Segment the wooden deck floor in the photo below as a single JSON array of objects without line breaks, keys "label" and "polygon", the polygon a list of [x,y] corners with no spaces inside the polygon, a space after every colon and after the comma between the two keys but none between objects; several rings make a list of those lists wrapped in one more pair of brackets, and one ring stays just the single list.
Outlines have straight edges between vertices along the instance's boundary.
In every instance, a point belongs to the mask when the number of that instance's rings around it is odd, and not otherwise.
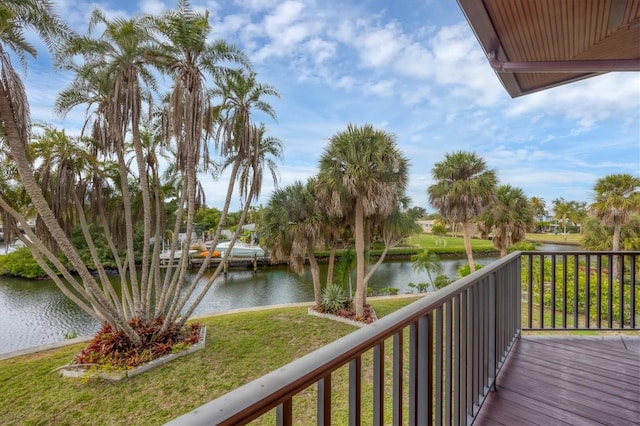
[{"label": "wooden deck floor", "polygon": [[613,425],[617,426],[640,425],[640,336],[606,336],[602,337],[572,336],[523,336],[513,349],[497,378],[497,391],[490,393],[473,425]]}]

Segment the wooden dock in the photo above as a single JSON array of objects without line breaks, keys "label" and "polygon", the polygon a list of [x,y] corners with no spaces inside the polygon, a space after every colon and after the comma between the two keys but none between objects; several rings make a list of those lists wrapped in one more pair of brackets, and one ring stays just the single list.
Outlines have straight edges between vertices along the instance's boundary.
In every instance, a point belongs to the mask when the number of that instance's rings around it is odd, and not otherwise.
[{"label": "wooden dock", "polygon": [[[236,268],[253,269],[255,273],[258,267],[263,266],[270,266],[274,265],[268,257],[235,257],[227,259],[224,269],[225,274],[229,269]],[[199,268],[204,262],[205,258],[195,257],[191,257],[189,261],[189,268]],[[211,268],[217,268],[222,261],[222,258],[211,258],[208,267]],[[167,267],[169,262],[165,261],[160,265],[163,267]]]},{"label": "wooden dock", "polygon": [[497,390],[489,394],[473,425],[640,425],[640,335],[630,336],[523,336],[509,355],[497,378]]}]

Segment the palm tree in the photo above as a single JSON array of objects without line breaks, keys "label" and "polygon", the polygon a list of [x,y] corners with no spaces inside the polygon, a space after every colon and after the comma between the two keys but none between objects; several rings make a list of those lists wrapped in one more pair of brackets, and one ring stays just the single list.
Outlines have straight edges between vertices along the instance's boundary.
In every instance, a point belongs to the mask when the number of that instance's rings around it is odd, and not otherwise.
[{"label": "palm tree", "polygon": [[408,178],[408,163],[397,147],[394,135],[375,129],[370,124],[360,127],[349,124],[345,131],[338,133],[332,137],[320,160],[320,171],[318,177],[318,191],[330,194],[321,198],[331,200],[327,207],[332,214],[342,217],[353,215],[356,257],[356,294],[355,303],[356,317],[362,318],[364,314],[364,305],[366,300],[365,259],[367,220],[374,216],[384,218],[390,215],[396,206],[399,198],[406,187]]},{"label": "palm tree", "polygon": [[416,271],[426,271],[428,275],[431,286],[435,290],[434,282],[430,272],[440,274],[442,270],[442,266],[439,258],[436,253],[430,251],[426,249],[422,252],[412,256],[411,259],[413,262],[413,269]]},{"label": "palm tree", "polygon": [[567,223],[571,222],[571,223],[575,224],[585,219],[584,211],[586,203],[575,201],[567,201],[561,197],[553,200],[553,207],[554,217],[563,222],[563,227],[564,239],[567,240]]},{"label": "palm tree", "polygon": [[531,197],[530,200],[530,207],[532,214],[534,217],[534,225],[537,220],[538,215],[539,216],[544,216],[545,214],[545,209],[546,205],[545,200],[539,197]]},{"label": "palm tree", "polygon": [[499,249],[501,257],[505,256],[509,247],[518,242],[524,240],[526,232],[533,223],[533,216],[530,209],[531,205],[521,188],[515,188],[508,185],[502,185],[497,188],[495,200],[487,212],[483,215],[483,219],[488,228],[493,229],[493,237],[492,241],[495,247]]},{"label": "palm tree", "polygon": [[[231,249],[241,231],[251,207],[251,202],[256,201],[260,193],[265,167],[269,170],[276,186],[278,181],[276,161],[282,159],[282,144],[279,139],[266,135],[266,128],[263,123],[257,126],[251,122],[251,115],[257,111],[263,112],[275,119],[276,113],[263,97],[268,96],[278,96],[277,91],[270,86],[259,84],[256,80],[254,72],[247,74],[241,71],[223,73],[215,80],[222,85],[208,93],[222,97],[220,105],[208,111],[208,115],[216,120],[212,123],[218,126],[214,138],[224,160],[221,170],[231,167],[228,189],[219,224],[213,238],[212,248],[217,242],[223,226],[227,223],[228,213],[235,183],[239,183],[243,206],[230,247]],[[205,295],[208,288],[213,284],[216,274],[213,274],[196,300],[198,303]],[[194,288],[198,279],[207,270],[204,263],[189,289]],[[192,311],[198,304],[192,304],[188,312]]]},{"label": "palm tree", "polygon": [[315,259],[314,249],[322,243],[322,236],[323,222],[322,213],[316,200],[315,191],[316,182],[310,178],[305,185],[298,181],[289,186],[276,190],[264,210],[262,221],[260,228],[262,243],[268,250],[272,260],[288,260],[289,265],[297,274],[302,275],[304,271],[305,258],[308,258],[311,267],[315,305],[319,306],[322,300],[318,261]]},{"label": "palm tree", "polygon": [[[78,275],[80,280],[69,274],[64,266],[43,243],[27,227],[23,216],[1,199],[0,208],[22,223],[29,238],[27,245],[32,251],[35,259],[52,278],[64,294],[70,298],[86,312],[102,321],[107,321],[126,333],[134,343],[139,343],[138,337],[128,324],[123,323],[121,312],[109,302],[109,296],[98,284],[73,245],[41,190],[40,185],[34,174],[32,160],[29,156],[29,143],[30,121],[28,111],[28,103],[22,82],[12,66],[8,49],[12,50],[24,64],[26,54],[36,56],[35,48],[27,42],[24,36],[26,29],[33,29],[44,39],[48,46],[54,48],[59,45],[54,43],[56,38],[72,40],[74,34],[53,12],[50,1],[9,0],[0,4],[0,14],[2,21],[0,28],[0,121],[3,125],[1,133],[8,143],[10,156],[16,166],[22,184],[40,220]],[[67,280],[72,289],[71,291],[44,260],[45,256]],[[76,198],[75,202],[78,207],[81,201]],[[79,219],[84,220],[83,215],[78,214]],[[84,299],[78,297],[79,293]]]},{"label": "palm tree", "polygon": [[[125,270],[119,271],[124,275],[130,276],[129,295],[133,305],[131,315],[140,319],[149,319],[154,316],[147,308],[151,306],[152,255],[150,245],[152,228],[159,232],[159,225],[153,226],[152,212],[154,208],[151,197],[146,157],[140,131],[143,103],[150,100],[149,88],[155,88],[155,80],[145,61],[146,47],[151,41],[147,22],[140,19],[118,19],[108,20],[100,10],[94,9],[89,21],[90,31],[99,26],[105,29],[98,38],[92,38],[91,34],[68,43],[60,55],[66,66],[76,72],[76,80],[59,98],[57,107],[65,112],[70,108],[81,103],[96,104],[96,114],[92,129],[92,133],[98,152],[107,158],[114,154],[118,170],[119,189],[123,195],[120,199],[126,249]],[[141,214],[136,215],[132,205],[133,195],[130,191],[128,179],[131,175],[127,159],[132,150],[136,166],[136,179],[139,183],[138,189],[141,199]],[[134,233],[137,217],[143,225],[143,244],[141,269],[139,278],[134,255]],[[73,61],[77,55],[82,55],[85,62],[78,67]],[[126,137],[131,134],[131,148],[126,144]]]},{"label": "palm tree", "polygon": [[456,223],[460,223],[462,227],[465,250],[471,271],[475,271],[471,243],[470,222],[484,212],[495,198],[495,189],[497,182],[495,171],[487,169],[486,163],[473,152],[458,151],[445,154],[445,160],[435,164],[432,173],[435,183],[428,188],[429,202],[439,210],[443,217]]},{"label": "palm tree", "polygon": [[640,211],[640,178],[629,174],[612,174],[599,179],[594,186],[594,200],[590,207],[590,213],[594,216],[602,221],[604,225],[613,227],[613,244],[612,251],[620,251],[620,237],[622,226],[630,221],[632,214]]}]

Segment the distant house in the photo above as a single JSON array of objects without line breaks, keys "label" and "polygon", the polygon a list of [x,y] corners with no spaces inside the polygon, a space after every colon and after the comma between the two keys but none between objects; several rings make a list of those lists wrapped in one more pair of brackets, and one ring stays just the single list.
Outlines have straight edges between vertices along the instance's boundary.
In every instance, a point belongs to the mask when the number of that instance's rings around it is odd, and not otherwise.
[{"label": "distant house", "polygon": [[434,225],[437,222],[434,220],[419,220],[415,222],[422,228],[422,232],[427,233],[432,233],[432,229]]}]

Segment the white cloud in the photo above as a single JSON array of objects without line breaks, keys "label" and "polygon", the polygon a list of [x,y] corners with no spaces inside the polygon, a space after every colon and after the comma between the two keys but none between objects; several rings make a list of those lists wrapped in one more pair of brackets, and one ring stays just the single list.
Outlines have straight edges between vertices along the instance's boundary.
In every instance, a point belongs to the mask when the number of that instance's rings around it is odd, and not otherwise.
[{"label": "white cloud", "polygon": [[368,30],[368,25],[364,25],[359,28],[358,35],[354,41],[359,50],[359,55],[362,65],[366,67],[379,67],[389,65],[397,56],[402,47],[403,35],[393,22],[381,28],[372,28]]},{"label": "white cloud", "polygon": [[149,14],[158,14],[162,13],[167,9],[165,5],[162,1],[158,0],[145,0],[138,2],[139,8],[142,12]]},{"label": "white cloud", "polygon": [[614,113],[637,111],[640,103],[640,75],[636,73],[610,73],[518,98],[511,103],[507,111],[507,116],[517,116],[525,114],[544,112],[548,114],[556,114],[575,121],[580,129],[589,129],[597,122],[607,119]]}]

